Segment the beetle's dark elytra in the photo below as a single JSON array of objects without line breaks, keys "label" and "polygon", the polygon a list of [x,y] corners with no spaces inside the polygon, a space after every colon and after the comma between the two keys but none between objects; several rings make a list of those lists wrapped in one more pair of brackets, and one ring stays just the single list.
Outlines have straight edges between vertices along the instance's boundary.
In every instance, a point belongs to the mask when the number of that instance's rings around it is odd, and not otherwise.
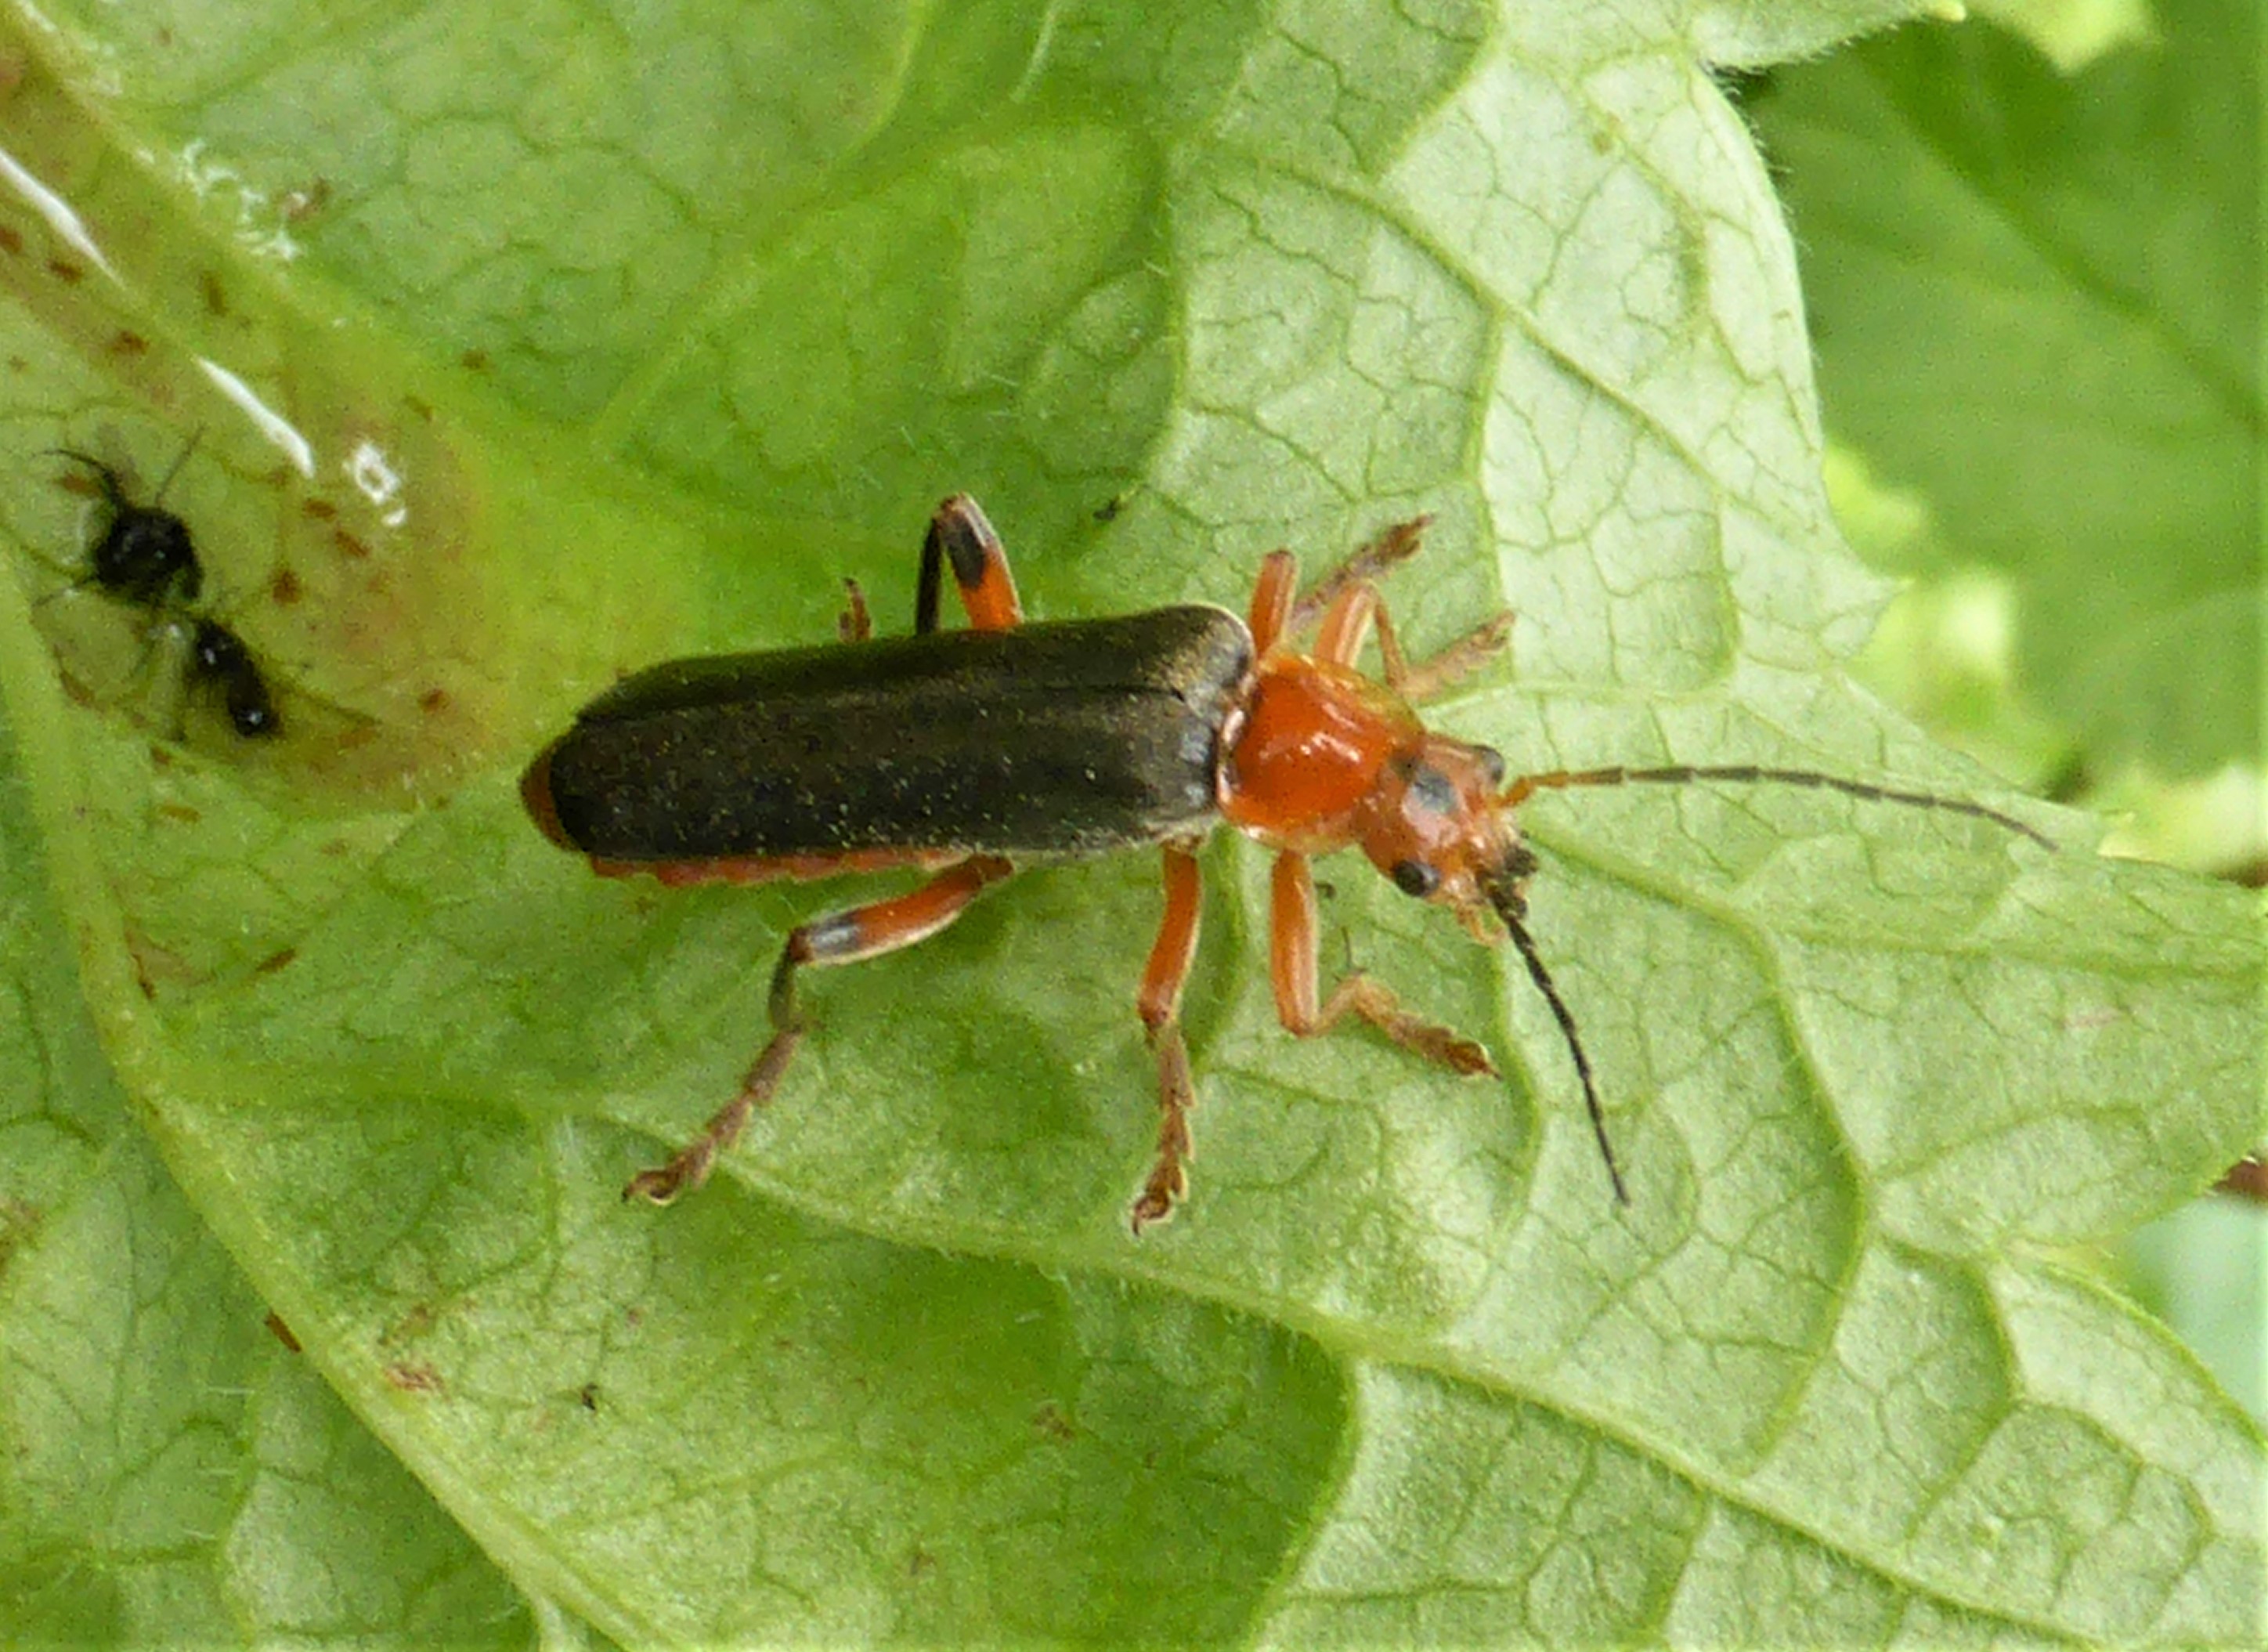
[{"label": "beetle's dark elytra", "polygon": [[860,644],[672,661],[636,675],[593,702],[530,771],[569,846],[610,861],[658,863],[905,848],[1015,855],[1079,855],[1200,830],[1215,818],[1214,776],[1221,729],[1255,655],[1243,622],[1217,607],[1183,606],[1121,617],[881,639]]}]

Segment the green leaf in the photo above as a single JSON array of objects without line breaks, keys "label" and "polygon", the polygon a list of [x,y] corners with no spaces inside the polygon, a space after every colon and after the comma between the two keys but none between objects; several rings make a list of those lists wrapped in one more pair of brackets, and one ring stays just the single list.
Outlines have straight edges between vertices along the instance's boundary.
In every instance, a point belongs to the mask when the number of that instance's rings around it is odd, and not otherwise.
[{"label": "green leaf", "polygon": [[2066,79],[2021,41],[1987,28],[1916,27],[1815,64],[1783,70],[1750,106],[1787,185],[1831,424],[1892,484],[1918,488],[1934,507],[1936,555],[1916,571],[1981,563],[2016,579],[2021,675],[2042,705],[2077,732],[2098,770],[2140,761],[2168,775],[2199,774],[2230,761],[2261,763],[2261,493],[2259,67],[2256,53],[2230,48],[2258,26],[2250,7],[2205,4],[2169,9],[2160,41],[2117,51]]},{"label": "green leaf", "polygon": [[0,1022],[0,1597],[12,1645],[214,1644],[263,1640],[525,1644],[527,1619],[511,1587],[416,1482],[263,1321],[261,1302],[160,1165],[105,1066],[46,890],[47,861],[20,778],[0,784],[0,870],[8,988]]},{"label": "green leaf", "polygon": [[[615,673],[675,653],[826,638],[848,574],[896,630],[924,516],[952,488],[985,499],[1036,615],[1099,614],[1185,596],[1241,606],[1258,553],[1289,539],[1314,566],[1383,523],[1432,512],[1429,549],[1387,593],[1413,652],[1517,607],[1513,652],[1437,712],[1528,770],[1597,762],[1769,762],[1971,793],[1982,782],[1841,678],[1881,596],[1830,527],[1790,250],[1748,135],[1693,53],[1752,63],[1834,38],[1868,10],[1683,14],[1189,4],[1170,9],[723,7],[637,14],[59,14],[57,34],[20,35],[0,146],[77,217],[0,203],[12,473],[0,525],[25,578],[0,590],[0,674],[29,823],[80,972],[19,946],[22,1003],[83,1003],[180,1195],[249,1279],[177,1271],[205,1314],[274,1304],[371,1439],[450,1512],[551,1634],[696,1641],[2234,1641],[2258,1621],[2261,1438],[2162,1331],[2051,1258],[2183,1199],[2260,1127],[2257,908],[2226,887],[2094,858],[2086,820],[2008,799],[2065,845],[2051,855],[1987,824],[1801,790],[1629,788],[1538,799],[1532,922],[1599,1071],[1634,1203],[1611,1204],[1559,1032],[1521,971],[1350,860],[1328,866],[1327,945],[1498,1051],[1504,1082],[1453,1080],[1362,1034],[1291,1041],[1264,981],[1266,855],[1224,837],[1205,851],[1210,925],[1187,999],[1203,1156],[1182,1219],[1134,1242],[1123,1213],[1149,1161],[1155,1076],[1129,1003],[1159,903],[1149,856],[1032,869],[923,948],[810,983],[818,1023],[783,1092],[700,1196],[659,1213],[616,1197],[728,1094],[762,1035],[766,976],[787,926],[886,884],[732,889],[599,881],[529,828],[513,786],[526,757]],[[494,1575],[465,1567],[382,1459],[356,1545],[297,1527],[339,1598],[438,1607],[69,1618],[64,1582],[126,1570],[90,1515],[39,1528],[25,1445],[55,1421],[11,1399],[0,1554],[55,1634],[470,1640],[526,1633]],[[255,746],[194,694],[175,741],[135,615],[65,584],[90,512],[43,449],[67,443],[157,476],[203,430],[166,503],[195,525],[218,595],[278,684],[286,734]],[[40,1302],[101,1301],[118,1251],[42,1223],[9,1260],[0,1355],[61,1370],[75,1339]],[[40,1120],[117,1104],[89,1054],[28,1036],[5,1052]],[[15,1131],[0,1162],[25,1206],[63,1201],[81,1163]],[[247,1544],[225,1598],[288,1599],[303,1556]],[[120,1202],[187,1217],[146,1162]],[[250,1480],[261,1459],[221,1429],[208,1460]]]}]

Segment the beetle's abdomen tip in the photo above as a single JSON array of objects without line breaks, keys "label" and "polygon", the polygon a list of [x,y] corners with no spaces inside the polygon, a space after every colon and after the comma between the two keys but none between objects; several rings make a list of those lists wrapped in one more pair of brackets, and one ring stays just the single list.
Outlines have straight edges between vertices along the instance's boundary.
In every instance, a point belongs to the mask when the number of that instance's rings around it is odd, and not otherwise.
[{"label": "beetle's abdomen tip", "polygon": [[534,823],[547,838],[562,847],[580,853],[580,848],[567,835],[558,817],[552,793],[550,778],[551,760],[559,742],[555,741],[544,748],[532,761],[521,777],[520,790],[523,804]]}]

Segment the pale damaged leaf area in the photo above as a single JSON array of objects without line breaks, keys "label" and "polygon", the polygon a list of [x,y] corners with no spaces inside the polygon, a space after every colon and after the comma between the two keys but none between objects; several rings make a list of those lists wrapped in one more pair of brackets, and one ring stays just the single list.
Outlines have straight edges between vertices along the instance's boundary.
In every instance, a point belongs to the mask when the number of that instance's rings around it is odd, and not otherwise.
[{"label": "pale damaged leaf area", "polygon": [[[2095,858],[2087,819],[1997,795],[2063,844],[2051,854],[1983,822],[1773,788],[1595,791],[1536,800],[1532,924],[1595,1062],[1633,1201],[1612,1203],[1564,1044],[1522,972],[1351,860],[1326,865],[1326,970],[1356,962],[1496,1051],[1504,1080],[1450,1079],[1358,1032],[1300,1044],[1278,1029],[1265,977],[1265,857],[1221,839],[1186,1014],[1202,1097],[1192,1203],[1138,1243],[1123,1214],[1150,1158],[1154,1077],[1130,1002],[1160,902],[1151,855],[1031,870],[923,948],[810,984],[817,1024],[784,1091],[700,1196],[659,1213],[616,1194],[728,1094],[761,1036],[765,978],[784,930],[845,887],[676,889],[597,880],[530,828],[513,784],[528,755],[616,674],[674,653],[828,639],[847,575],[902,630],[921,523],[949,490],[982,498],[1043,617],[1203,598],[1241,608],[1259,553],[1289,542],[1314,566],[1382,524],[1430,512],[1429,548],[1387,593],[1415,650],[1516,608],[1513,651],[1438,712],[1524,770],[1591,763],[1769,763],[1975,795],[1984,784],[1841,678],[1881,598],[1829,524],[1800,294],[1769,177],[1705,62],[1759,65],[1883,19],[1870,8],[916,7],[771,4],[606,13],[537,0],[506,14],[72,6],[14,14],[0,105],[4,427],[7,1007],[0,1022],[0,1613],[55,1641],[1327,1643],[2234,1641],[2259,1621],[2262,1442],[2165,1332],[2056,1258],[2186,1199],[2259,1132],[2261,947],[2255,903],[2225,887]],[[53,447],[90,451],[151,488],[201,431],[166,500],[196,532],[209,594],[273,678],[285,730],[255,743],[169,674],[145,617],[73,581],[101,512]]]}]

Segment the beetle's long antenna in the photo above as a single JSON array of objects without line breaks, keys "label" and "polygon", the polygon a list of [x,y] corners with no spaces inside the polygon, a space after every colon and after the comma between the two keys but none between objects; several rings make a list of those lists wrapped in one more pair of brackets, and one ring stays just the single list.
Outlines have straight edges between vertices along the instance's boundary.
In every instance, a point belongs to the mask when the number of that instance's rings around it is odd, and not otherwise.
[{"label": "beetle's long antenna", "polygon": [[1580,1080],[1594,1135],[1618,1203],[1628,1206],[1631,1201],[1610,1141],[1591,1066],[1571,1012],[1558,992],[1532,937],[1522,924],[1518,893],[1504,883],[1486,886],[1490,901],[1526,964],[1532,979],[1550,1008],[1559,1026]]},{"label": "beetle's long antenna", "polygon": [[1557,771],[1520,777],[1496,800],[1498,808],[1512,808],[1539,790],[1617,785],[1628,783],[1686,784],[1698,782],[1773,783],[1830,790],[1868,800],[1953,813],[1990,822],[2021,835],[2052,852],[2058,845],[2038,830],[2005,813],[1967,800],[1886,787],[1808,771],[1742,765],[1704,766],[1678,765],[1651,768],[1608,767],[1584,771]]}]

